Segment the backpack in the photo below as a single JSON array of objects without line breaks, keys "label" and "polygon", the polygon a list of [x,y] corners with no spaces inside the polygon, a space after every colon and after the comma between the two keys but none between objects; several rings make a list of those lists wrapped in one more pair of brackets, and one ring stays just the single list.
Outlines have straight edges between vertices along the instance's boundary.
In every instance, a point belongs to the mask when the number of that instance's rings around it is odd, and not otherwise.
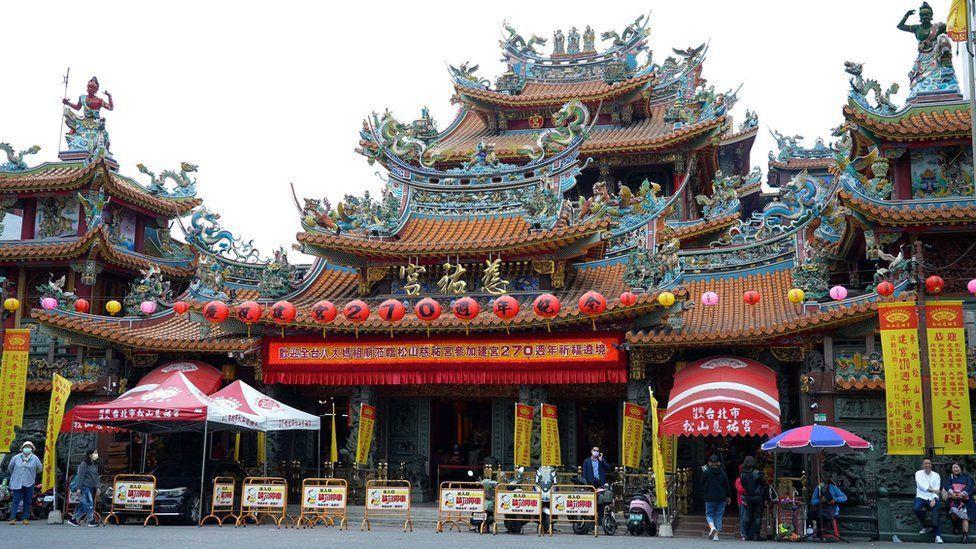
[{"label": "backpack", "polygon": [[[742,487],[746,488],[747,492],[745,496],[746,501],[753,504],[759,505],[763,504],[765,500],[765,496],[763,488],[762,475],[759,471],[754,469],[752,472],[752,481],[748,488],[744,482]],[[749,491],[750,486],[754,492],[750,493]]]}]

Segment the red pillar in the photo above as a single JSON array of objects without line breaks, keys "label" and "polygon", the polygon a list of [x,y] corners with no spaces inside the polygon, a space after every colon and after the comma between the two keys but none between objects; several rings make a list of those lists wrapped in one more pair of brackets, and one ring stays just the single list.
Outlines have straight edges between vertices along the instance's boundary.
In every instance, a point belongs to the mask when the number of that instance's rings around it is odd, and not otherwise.
[{"label": "red pillar", "polygon": [[24,212],[22,224],[21,240],[29,240],[34,238],[35,234],[35,230],[37,202],[37,198],[28,198],[24,200]]}]

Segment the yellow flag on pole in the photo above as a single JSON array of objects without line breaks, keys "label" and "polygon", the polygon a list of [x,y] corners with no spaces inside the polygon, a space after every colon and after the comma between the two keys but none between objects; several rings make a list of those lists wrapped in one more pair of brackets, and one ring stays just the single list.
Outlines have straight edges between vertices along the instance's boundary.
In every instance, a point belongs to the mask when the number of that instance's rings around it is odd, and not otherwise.
[{"label": "yellow flag on pole", "polygon": [[949,10],[946,23],[947,25],[947,34],[952,41],[959,42],[966,41],[968,26],[968,0],[953,0]]},{"label": "yellow flag on pole", "polygon": [[72,382],[54,373],[52,381],[52,387],[46,431],[42,475],[42,492],[54,488],[56,473],[56,444],[64,413],[66,403],[71,392]]},{"label": "yellow flag on pole", "polygon": [[338,462],[337,432],[335,415],[334,412],[331,419],[331,439],[330,458],[330,462],[334,464],[334,463]]},{"label": "yellow flag on pole", "polygon": [[661,450],[659,434],[658,403],[653,394],[653,391],[649,388],[651,409],[650,413],[652,420],[652,461],[655,484],[655,492],[657,500],[657,506],[663,508],[668,507],[668,500],[666,484],[666,475],[664,459]]}]

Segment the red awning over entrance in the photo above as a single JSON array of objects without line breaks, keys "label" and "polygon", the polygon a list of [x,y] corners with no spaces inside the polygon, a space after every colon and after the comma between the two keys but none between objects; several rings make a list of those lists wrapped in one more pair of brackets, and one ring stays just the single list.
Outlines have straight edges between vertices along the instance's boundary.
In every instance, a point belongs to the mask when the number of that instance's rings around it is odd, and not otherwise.
[{"label": "red awning over entrance", "polygon": [[775,435],[781,431],[779,396],[775,371],[762,364],[748,359],[732,357],[713,357],[694,362],[676,372],[666,412],[660,425],[661,434],[668,435],[704,436],[749,435]]},{"label": "red awning over entrance", "polygon": [[353,339],[286,338],[265,339],[264,383],[336,385],[453,384],[526,384],[627,383],[626,361],[619,347],[622,338],[604,333],[550,336],[484,336],[437,338],[402,338],[392,339],[380,337]]}]

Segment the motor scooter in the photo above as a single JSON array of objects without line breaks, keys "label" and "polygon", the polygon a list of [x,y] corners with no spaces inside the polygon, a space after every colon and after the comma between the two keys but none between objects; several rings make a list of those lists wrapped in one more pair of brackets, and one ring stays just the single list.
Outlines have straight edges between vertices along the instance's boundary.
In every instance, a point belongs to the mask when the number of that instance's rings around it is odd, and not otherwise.
[{"label": "motor scooter", "polygon": [[638,536],[647,535],[652,536],[656,535],[657,529],[656,519],[657,515],[654,510],[649,493],[645,490],[634,495],[629,504],[628,512],[627,529],[632,536]]},{"label": "motor scooter", "polygon": [[548,533],[551,523],[551,504],[552,489],[556,482],[556,468],[549,466],[542,466],[537,470],[535,479],[536,491],[541,492],[541,502],[542,508],[541,527],[543,533]]},{"label": "motor scooter", "polygon": [[[498,485],[506,486],[508,488],[512,488],[523,483],[524,481],[524,467],[519,467],[516,470],[512,478],[502,478]],[[525,523],[517,520],[505,519],[503,523],[507,532],[511,534],[521,534]]]},{"label": "motor scooter", "polygon": [[8,483],[8,479],[4,479],[0,485],[0,521],[7,521],[10,517],[10,511],[12,496]]},{"label": "motor scooter", "polygon": [[[597,488],[596,492],[597,500],[597,521],[606,535],[614,535],[618,526],[616,519],[613,512],[614,506],[614,494],[610,483],[606,483],[601,487]],[[593,527],[591,523],[577,522],[573,522],[573,532],[581,535],[591,533]],[[582,485],[586,485],[580,472],[575,479],[576,484]]]}]

